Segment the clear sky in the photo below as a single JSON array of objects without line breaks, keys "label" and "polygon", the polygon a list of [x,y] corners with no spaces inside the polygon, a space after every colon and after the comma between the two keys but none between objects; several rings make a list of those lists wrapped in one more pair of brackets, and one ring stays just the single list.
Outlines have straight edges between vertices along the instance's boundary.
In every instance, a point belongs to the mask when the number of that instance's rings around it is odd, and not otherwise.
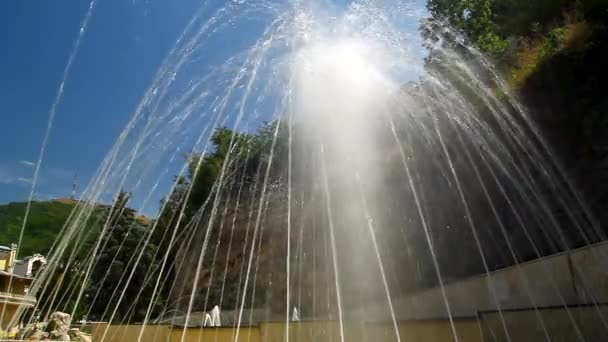
[{"label": "clear sky", "polygon": [[[66,196],[70,193],[73,174],[78,174],[80,186],[84,186],[124,125],[166,54],[200,3],[195,0],[165,1],[131,0],[102,0],[98,3],[66,84],[65,94],[58,111],[40,176],[36,197],[41,199]],[[89,4],[89,0],[67,1],[51,1],[22,0],[0,2],[0,40],[2,47],[0,64],[0,203],[27,199],[34,169],[33,164],[38,156],[50,108],[59,85],[63,71]]]},{"label": "clear sky", "polygon": [[[98,0],[80,49],[68,77],[63,98],[58,108],[35,194],[36,200],[70,196],[74,174],[78,176],[78,191],[83,189],[131,115],[169,50],[203,1],[199,0]],[[21,0],[17,1],[0,1],[0,41],[2,48],[0,58],[0,203],[26,200],[31,187],[31,182],[48,118],[49,111],[59,86],[66,63],[75,43],[81,23],[89,6],[89,0],[62,1]],[[425,0],[411,0],[405,2],[423,9]],[[412,20],[408,29],[416,35],[417,21]],[[347,4],[347,0],[335,0],[334,3]],[[228,44],[238,44],[235,36]]]}]

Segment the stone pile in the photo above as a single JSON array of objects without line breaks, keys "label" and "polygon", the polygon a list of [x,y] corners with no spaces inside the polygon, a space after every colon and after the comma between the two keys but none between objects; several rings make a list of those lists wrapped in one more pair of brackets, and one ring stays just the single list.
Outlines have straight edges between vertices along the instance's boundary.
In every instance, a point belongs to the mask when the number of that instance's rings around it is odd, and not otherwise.
[{"label": "stone pile", "polygon": [[90,335],[83,332],[76,328],[70,328],[69,326],[71,319],[69,314],[61,312],[56,312],[50,315],[49,322],[36,323],[30,324],[24,327],[17,333],[16,338],[18,340],[35,341],[41,341],[45,340],[50,341],[76,341],[91,342],[92,340]]}]

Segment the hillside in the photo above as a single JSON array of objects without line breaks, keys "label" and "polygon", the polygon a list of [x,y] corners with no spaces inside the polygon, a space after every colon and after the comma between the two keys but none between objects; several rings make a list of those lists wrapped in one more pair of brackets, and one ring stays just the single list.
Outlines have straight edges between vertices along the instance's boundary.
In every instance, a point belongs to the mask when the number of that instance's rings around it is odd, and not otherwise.
[{"label": "hillside", "polygon": [[[124,267],[145,235],[150,220],[127,207],[116,210],[111,219],[106,220],[111,206],[104,204],[96,204],[93,209],[90,218],[84,226],[77,229],[84,234],[82,240],[72,239],[61,256],[61,261],[59,266],[50,277],[50,282],[57,285],[48,287],[49,291],[43,291],[37,295],[42,304],[54,299],[55,286],[60,286],[59,293],[70,293],[76,286],[81,286],[80,272],[83,266],[83,261],[87,258],[99,236],[103,222],[108,222],[111,227],[107,236],[108,247],[97,255],[97,267],[93,270],[90,283],[86,286],[87,294],[94,295],[101,286],[111,293],[101,292],[104,297],[111,298],[113,289],[120,283]],[[67,199],[56,199],[50,201],[32,202],[30,212],[19,252],[19,259],[37,253],[47,255],[62,232],[64,225],[79,202]],[[18,242],[23,220],[27,206],[27,202],[20,202],[0,205],[0,246]],[[149,243],[147,257],[140,260],[137,279],[143,280],[156,249],[155,245]],[[61,297],[61,305],[73,305],[76,296]],[[117,199],[117,205],[126,205],[128,198],[126,193],[122,193]],[[133,297],[137,296],[141,285],[130,287],[133,293],[128,294]],[[67,259],[74,250],[75,259],[68,262]],[[85,310],[90,303],[86,302],[79,310]],[[105,309],[105,303],[100,301],[101,310]],[[92,309],[91,315],[101,314]],[[104,277],[108,270],[112,271],[108,277]],[[65,272],[65,267],[69,267],[71,272]],[[141,319],[141,312],[134,318]],[[78,311],[83,316],[87,311]]]},{"label": "hillside", "polygon": [[608,104],[606,100],[604,80],[608,77],[608,24],[608,0],[547,0],[537,1],[515,0],[489,0],[471,1],[449,0],[428,0],[428,8],[434,20],[447,21],[490,57],[514,91],[530,109],[530,115],[553,148],[555,155],[560,161],[598,217],[599,223],[605,227],[608,222],[606,200],[608,193],[606,166],[608,159],[608,143],[605,132],[608,125]]},{"label": "hillside", "polygon": [[[49,201],[36,201],[32,202],[30,212],[19,253],[19,257],[24,257],[36,253],[47,254],[52,245],[78,201],[67,199],[54,199]],[[20,231],[22,226],[27,204],[26,202],[11,202],[11,203],[0,205],[0,245],[4,245],[8,246],[12,243],[18,243]],[[135,218],[140,224],[147,225],[150,223],[150,219],[140,214],[136,214]],[[97,210],[98,214],[102,214],[109,207],[106,205],[98,205]],[[96,220],[89,220],[92,223]]]},{"label": "hillside", "polygon": [[[50,201],[32,202],[30,212],[19,253],[19,257],[23,257],[36,253],[46,254],[51,247],[55,239],[76,203],[75,201],[61,200],[52,200]],[[7,245],[18,242],[23,220],[25,214],[27,202],[16,202],[0,205],[0,244]]]}]

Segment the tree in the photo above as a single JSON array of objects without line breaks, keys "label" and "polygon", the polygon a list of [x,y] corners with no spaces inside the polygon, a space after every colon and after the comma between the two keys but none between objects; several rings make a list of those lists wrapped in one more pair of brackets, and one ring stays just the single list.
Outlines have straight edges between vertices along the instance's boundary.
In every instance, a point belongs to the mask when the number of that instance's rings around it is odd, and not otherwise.
[{"label": "tree", "polygon": [[[131,322],[140,321],[144,318],[149,304],[152,299],[154,283],[146,280],[155,279],[152,275],[156,269],[155,258],[157,247],[153,242],[147,242],[148,228],[136,219],[134,210],[126,207],[131,195],[121,191],[116,199],[109,223],[106,247],[101,252],[97,258],[86,293],[91,305],[89,318]],[[127,290],[119,304],[122,290]],[[117,310],[115,316],[111,317],[113,310]],[[163,303],[158,299],[154,301]]]}]

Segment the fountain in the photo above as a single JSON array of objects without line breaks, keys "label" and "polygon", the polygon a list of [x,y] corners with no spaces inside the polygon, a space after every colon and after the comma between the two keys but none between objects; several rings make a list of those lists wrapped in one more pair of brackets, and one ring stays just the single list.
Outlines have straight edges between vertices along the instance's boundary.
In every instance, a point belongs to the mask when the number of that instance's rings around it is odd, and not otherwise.
[{"label": "fountain", "polygon": [[220,310],[218,306],[217,305],[212,309],[211,314],[211,326],[213,326],[217,327],[221,326],[221,321]]},{"label": "fountain", "polygon": [[[289,322],[331,322],[317,328],[341,341],[376,339],[403,341],[412,333],[402,324],[404,320],[438,319],[446,339],[463,342],[473,336],[466,320],[479,312],[496,312],[493,333],[509,338],[518,327],[510,325],[511,310],[528,309],[548,341],[553,333],[541,309],[555,306],[565,309],[564,324],[583,338],[587,332],[569,311],[575,303],[591,307],[591,315],[605,328],[605,308],[599,304],[607,294],[588,278],[576,284],[589,295],[583,304],[571,298],[555,265],[541,262],[533,273],[523,263],[604,240],[604,234],[521,103],[512,94],[487,59],[441,22],[422,21],[423,38],[403,28],[419,24],[421,3],[353,1],[346,5],[312,1],[277,2],[256,0],[200,7],[172,48],[126,126],[99,167],[53,247],[47,267],[39,275],[30,291],[41,296],[36,308],[45,314],[61,310],[118,324],[141,323],[133,339],[141,342],[150,338],[146,329],[158,317],[174,316],[172,322],[180,321],[177,340],[186,341],[191,327],[233,327],[232,341],[251,333],[253,323],[281,321],[286,327],[276,334],[283,340],[305,332],[291,329]],[[139,212],[155,211],[156,217],[148,223],[137,222],[126,203]],[[226,48],[222,43],[239,31],[246,43]],[[93,334],[100,340],[112,340],[111,324]],[[603,260],[602,250],[593,248],[589,257],[594,262]],[[588,277],[582,267],[571,272]],[[477,280],[458,281],[476,275],[484,275]],[[163,197],[161,207],[156,210],[155,199]],[[193,151],[184,159],[181,151]],[[121,191],[131,191],[132,200]]]}]

